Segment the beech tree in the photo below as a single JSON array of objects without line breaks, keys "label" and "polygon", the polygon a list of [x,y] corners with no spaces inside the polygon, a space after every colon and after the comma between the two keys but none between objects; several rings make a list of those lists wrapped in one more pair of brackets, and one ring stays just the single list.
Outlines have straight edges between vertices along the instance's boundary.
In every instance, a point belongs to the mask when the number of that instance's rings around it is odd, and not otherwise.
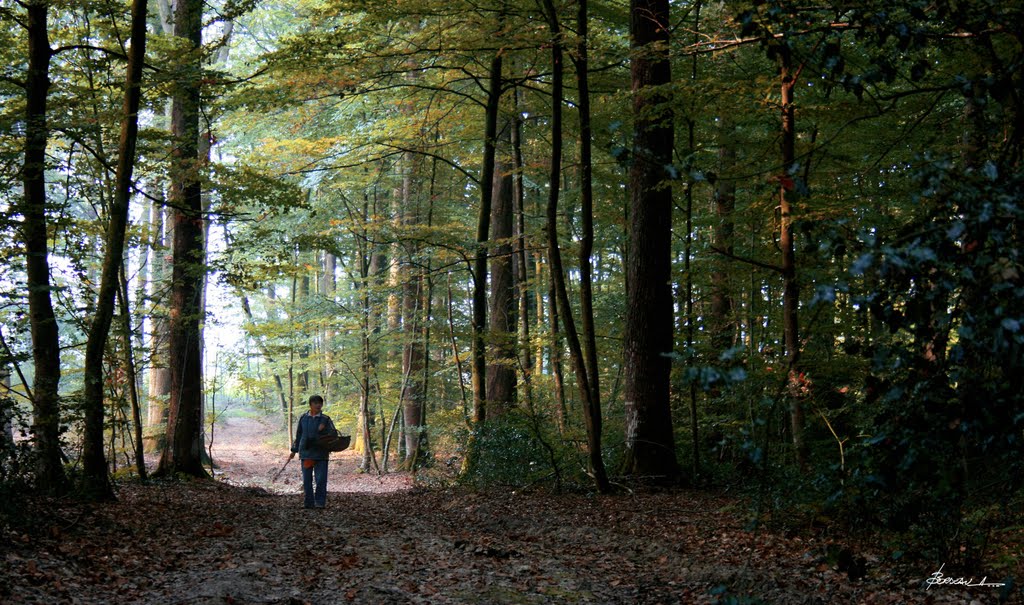
[{"label": "beech tree", "polygon": [[25,83],[26,102],[24,160],[22,171],[24,194],[21,208],[22,220],[22,235],[25,247],[28,300],[31,327],[34,376],[32,391],[33,413],[33,436],[37,458],[38,487],[59,494],[67,488],[60,443],[60,398],[59,387],[61,375],[60,333],[51,298],[52,285],[50,277],[46,185],[46,153],[48,137],[47,114],[50,63],[53,53],[49,44],[48,17],[49,1],[33,0],[24,4],[26,11],[24,24],[28,37],[28,65]]},{"label": "beech tree", "polygon": [[513,260],[511,239],[513,235],[513,186],[511,138],[512,124],[508,117],[499,117],[500,123],[498,130],[495,153],[495,164],[491,186],[492,194],[490,224],[490,237],[492,244],[489,250],[490,298],[487,316],[488,328],[487,332],[488,352],[485,393],[491,418],[496,418],[506,413],[516,402],[516,339],[515,291],[513,285]]},{"label": "beech tree", "polygon": [[197,0],[180,0],[175,8],[175,36],[183,40],[186,53],[179,79],[176,83],[172,113],[172,134],[174,141],[175,170],[172,174],[170,202],[173,208],[173,233],[169,356],[171,384],[166,446],[161,456],[158,473],[171,474],[178,472],[199,476],[208,476],[202,462],[204,448],[202,434],[202,346],[200,334],[202,276],[205,270],[204,258],[201,169],[198,147],[201,67],[202,3]]},{"label": "beech tree", "polygon": [[95,499],[109,499],[114,495],[108,479],[106,458],[104,454],[104,410],[103,361],[117,293],[120,288],[125,236],[127,226],[136,149],[143,63],[145,56],[147,0],[133,0],[132,7],[131,38],[126,73],[124,104],[116,173],[114,197],[109,214],[109,222],[105,239],[105,253],[95,315],[89,329],[85,358],[85,376],[84,405],[86,413],[83,452],[83,470],[87,484],[86,491]]},{"label": "beech tree", "polygon": [[[585,231],[580,253],[581,265],[581,289],[584,349],[569,300],[558,237],[558,208],[562,158],[563,50],[561,27],[556,9],[551,0],[545,0],[546,13],[552,38],[552,153],[548,204],[547,208],[548,252],[553,287],[561,320],[568,341],[571,358],[583,405],[583,412],[587,433],[589,470],[593,473],[595,484],[600,492],[607,492],[610,488],[601,452],[601,416],[597,369],[593,359],[596,355],[593,329],[589,255],[592,244],[592,200],[590,196],[589,134],[589,100],[583,100],[588,93],[585,75],[580,79],[581,119],[584,125],[580,134],[587,139],[581,142],[582,173],[582,197]],[[580,27],[579,65],[586,66],[586,2],[581,5],[578,22]]]},{"label": "beech tree", "polygon": [[671,285],[672,192],[666,167],[672,166],[673,135],[670,109],[664,88],[671,80],[671,69],[666,46],[669,40],[669,3],[665,0],[632,0],[630,9],[631,67],[634,123],[630,162],[629,242],[626,265],[626,321],[623,344],[625,361],[626,447],[623,469],[632,474],[672,478],[678,473],[669,394],[670,354],[674,348],[674,328]]}]

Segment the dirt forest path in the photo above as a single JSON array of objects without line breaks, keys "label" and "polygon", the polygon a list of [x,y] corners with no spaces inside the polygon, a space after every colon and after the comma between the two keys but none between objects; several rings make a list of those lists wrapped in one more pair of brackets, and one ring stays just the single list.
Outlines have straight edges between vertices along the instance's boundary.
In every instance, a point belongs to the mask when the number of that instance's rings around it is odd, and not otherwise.
[{"label": "dirt forest path", "polygon": [[[215,477],[220,481],[241,487],[261,488],[277,495],[300,494],[302,489],[298,458],[293,459],[274,482],[273,478],[288,460],[289,452],[285,437],[281,436],[281,428],[274,426],[273,420],[244,413],[230,415],[217,422],[212,433],[212,456],[215,463]],[[412,476],[405,473],[390,473],[381,475],[361,472],[358,468],[360,459],[358,454],[351,449],[332,454],[329,468],[328,493],[388,493],[410,489],[413,484]]]},{"label": "dirt forest path", "polygon": [[[800,605],[853,604],[878,605],[911,603],[988,605],[1000,602],[998,588],[926,587],[929,569],[896,568],[881,548],[806,529],[750,530],[744,506],[734,497],[682,490],[650,494],[625,493],[609,496],[496,488],[484,491],[416,487],[407,475],[358,474],[355,457],[349,452],[333,461],[327,509],[303,510],[297,465],[293,462],[277,484],[269,481],[287,457],[287,448],[267,445],[274,427],[252,418],[230,418],[214,433],[213,452],[218,465],[217,481],[175,480],[119,483],[116,502],[88,506],[71,500],[30,500],[20,524],[0,527],[0,604],[304,605],[363,604],[491,605],[495,604],[722,605],[730,603]],[[864,564],[856,569],[844,568],[830,554],[846,548]]]}]

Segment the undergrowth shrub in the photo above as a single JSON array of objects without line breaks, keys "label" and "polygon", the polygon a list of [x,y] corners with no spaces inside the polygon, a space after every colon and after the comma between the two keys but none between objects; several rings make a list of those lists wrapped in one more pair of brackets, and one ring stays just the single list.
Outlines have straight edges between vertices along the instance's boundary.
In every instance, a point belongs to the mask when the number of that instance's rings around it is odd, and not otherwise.
[{"label": "undergrowth shrub", "polygon": [[955,169],[951,162],[933,161],[919,174],[921,215],[894,243],[865,235],[865,250],[853,266],[852,277],[876,285],[857,301],[887,327],[887,335],[865,347],[862,354],[871,362],[864,384],[865,406],[871,415],[862,429],[871,436],[851,447],[852,470],[830,500],[854,518],[871,521],[902,536],[905,550],[935,562],[974,564],[983,559],[993,527],[1013,522],[1013,502],[1019,503],[1024,482],[1024,319],[1019,302],[1024,298],[1024,249],[1020,244],[1020,227],[1024,222],[1024,176],[1018,171],[1002,175],[993,163],[969,173]]},{"label": "undergrowth shrub", "polygon": [[470,460],[460,478],[462,483],[479,487],[502,485],[522,488],[542,483],[561,484],[573,473],[572,452],[551,428],[553,422],[537,422],[526,410],[514,410],[496,419],[491,419],[480,425],[463,441],[470,451],[463,452]]},{"label": "undergrowth shrub", "polygon": [[[0,528],[25,521],[21,517],[24,511],[24,498],[32,491],[34,482],[31,443],[23,434],[21,439],[8,439],[6,434],[0,436]],[[22,411],[10,397],[0,397],[0,419],[10,420],[11,426],[24,426]]]}]

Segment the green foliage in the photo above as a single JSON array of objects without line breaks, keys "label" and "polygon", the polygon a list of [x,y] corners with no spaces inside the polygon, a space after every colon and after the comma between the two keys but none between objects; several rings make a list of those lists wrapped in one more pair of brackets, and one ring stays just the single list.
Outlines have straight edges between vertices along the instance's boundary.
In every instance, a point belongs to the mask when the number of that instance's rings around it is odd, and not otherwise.
[{"label": "green foliage", "polygon": [[962,552],[962,541],[987,533],[982,528],[992,520],[991,507],[1006,507],[1024,485],[1024,336],[1019,302],[1024,294],[1019,227],[1024,216],[1024,176],[1017,170],[1002,175],[993,163],[967,172],[946,161],[926,163],[919,174],[923,202],[929,210],[895,242],[875,240],[856,267],[857,272],[874,275],[878,289],[863,296],[862,303],[883,321],[893,336],[864,351],[872,362],[865,386],[873,411],[871,438],[861,444],[854,482],[847,493],[888,526],[921,537],[934,557],[978,556],[975,545]]},{"label": "green foliage", "polygon": [[[32,465],[33,457],[30,446],[31,442],[22,434],[12,442],[7,442],[6,436],[0,435],[0,527],[7,526],[13,522],[22,508],[23,498],[32,491]],[[0,394],[0,420],[10,421],[12,426],[26,426],[23,411],[12,398]],[[5,429],[0,425],[0,430]]]},{"label": "green foliage", "polygon": [[[569,452],[558,444],[557,437],[551,432],[549,423],[541,424],[530,418],[527,412],[516,410],[497,419],[490,420],[474,428],[472,435],[462,439],[462,443],[471,443],[473,459],[468,470],[460,479],[467,484],[480,486],[501,485],[524,487],[560,478],[569,464]],[[539,433],[538,427],[546,427]]]}]

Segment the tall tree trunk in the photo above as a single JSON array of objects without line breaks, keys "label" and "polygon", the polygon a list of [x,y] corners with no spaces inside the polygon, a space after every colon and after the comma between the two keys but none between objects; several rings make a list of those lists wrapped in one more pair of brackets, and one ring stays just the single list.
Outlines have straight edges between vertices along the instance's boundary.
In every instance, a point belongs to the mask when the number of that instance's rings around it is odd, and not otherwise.
[{"label": "tall tree trunk", "polygon": [[118,301],[121,308],[121,322],[124,333],[124,356],[123,361],[129,380],[129,394],[131,407],[136,469],[140,480],[146,481],[148,475],[144,456],[143,427],[141,415],[141,403],[138,388],[139,383],[135,360],[132,325],[131,311],[129,306],[128,283],[123,265],[119,277]]},{"label": "tall tree trunk", "polygon": [[[136,285],[134,292],[134,299],[128,300],[128,307],[139,311],[129,318],[133,352],[137,353],[144,350],[146,330],[146,309],[150,278],[149,247],[147,235],[143,235],[137,247],[127,249],[123,274],[127,275],[132,271],[131,254],[135,253],[137,266],[134,273]],[[143,204],[141,228],[144,234],[148,229],[148,219],[152,203],[144,199]],[[141,394],[145,386],[145,376],[141,372],[136,375],[136,389],[140,396],[140,406],[145,404]]]},{"label": "tall tree trunk", "polygon": [[170,370],[168,364],[169,321],[167,315],[168,302],[166,293],[168,265],[165,259],[169,239],[165,225],[165,209],[161,204],[154,201],[150,209],[150,221],[152,237],[150,284],[152,306],[149,345],[150,354],[147,405],[147,427],[146,450],[150,452],[162,451],[166,445],[168,406],[170,391]]},{"label": "tall tree trunk", "polygon": [[424,399],[425,395],[423,383],[424,357],[423,323],[422,318],[423,276],[417,272],[405,284],[403,290],[403,309],[406,343],[405,341],[402,364],[405,380],[401,395],[405,436],[405,468],[412,471],[419,466],[421,453],[425,453],[421,448],[425,438],[424,413]]},{"label": "tall tree trunk", "polygon": [[161,31],[166,34],[173,34],[174,22],[174,8],[172,0],[156,0],[158,8],[159,19],[161,27]]},{"label": "tall tree trunk", "polygon": [[479,424],[487,420],[485,335],[487,315],[487,298],[488,246],[493,188],[499,103],[502,92],[502,53],[498,52],[492,57],[489,75],[489,85],[485,116],[484,153],[480,181],[481,199],[476,236],[476,250],[473,269],[473,308],[472,329],[473,335],[472,358],[472,385],[475,423]]},{"label": "tall tree trunk", "polygon": [[667,95],[656,88],[671,82],[668,48],[670,26],[668,0],[631,0],[631,70],[634,124],[630,177],[631,197],[628,238],[626,327],[624,341],[626,431],[625,472],[673,479],[678,474],[670,402],[670,357],[674,344],[671,260],[672,193],[664,167],[671,165],[674,132]]},{"label": "tall tree trunk", "polygon": [[372,380],[374,360],[370,339],[371,335],[370,317],[371,317],[369,288],[365,284],[362,298],[364,307],[361,341],[361,370],[359,378],[360,382],[359,437],[361,444],[357,442],[357,447],[363,456],[359,468],[364,471],[369,471],[372,466],[380,474],[381,470],[378,464],[374,450],[372,434],[373,418],[371,407]]},{"label": "tall tree trunk", "polygon": [[[434,283],[433,278],[433,259],[428,257],[420,270],[419,276],[421,295],[420,301],[421,313],[421,325],[419,332],[422,336],[422,364],[421,395],[419,423],[419,437],[415,456],[411,458],[414,468],[430,463],[433,458],[427,426],[428,402],[426,395],[430,389],[430,379],[431,373],[430,362],[432,353],[430,348],[431,338],[430,327],[433,322]],[[434,204],[437,197],[436,187],[439,161],[433,157],[431,164],[430,181],[428,193],[426,197],[428,207],[426,215],[426,229],[434,229]]]},{"label": "tall tree trunk", "polygon": [[23,217],[22,227],[25,246],[27,284],[34,370],[32,431],[36,455],[36,472],[37,488],[58,495],[66,490],[67,480],[63,468],[60,444],[59,385],[61,375],[59,331],[52,304],[47,232],[45,166],[48,136],[47,113],[51,51],[48,39],[47,11],[49,3],[43,0],[26,2],[29,58],[26,85],[26,114],[23,176],[24,196],[21,212]]},{"label": "tall tree trunk", "polygon": [[578,0],[577,26],[578,40],[575,58],[578,88],[578,112],[580,124],[580,184],[581,216],[583,227],[579,252],[580,274],[580,297],[583,347],[583,362],[587,375],[590,391],[585,403],[584,415],[587,432],[591,468],[594,472],[598,490],[607,492],[610,486],[607,479],[602,457],[602,431],[601,398],[597,347],[593,305],[592,255],[594,240],[594,221],[592,177],[592,133],[589,90],[589,20],[587,0]]},{"label": "tall tree trunk", "polygon": [[360,393],[356,440],[354,448],[361,456],[359,469],[365,472],[373,468],[380,474],[381,470],[378,464],[374,450],[372,429],[374,421],[371,405],[374,388],[373,376],[376,364],[376,357],[373,350],[372,337],[380,323],[377,319],[378,312],[373,305],[372,287],[377,281],[382,270],[383,258],[367,233],[367,226],[370,222],[371,210],[370,196],[365,194],[362,205],[357,212],[350,208],[349,216],[353,224],[361,225],[360,231],[353,233],[356,243],[357,259],[357,273],[350,271],[350,276],[356,285],[362,309],[360,315],[360,348],[361,358],[359,372],[356,377],[360,388]]},{"label": "tall tree trunk", "polygon": [[[322,345],[323,361],[322,382],[325,396],[328,401],[333,401],[333,394],[332,387],[335,381],[332,379],[335,373],[334,348],[335,331],[333,325],[327,325],[322,332]],[[327,252],[324,256],[324,269],[321,294],[328,303],[334,303],[337,290],[336,272],[337,268],[337,260],[334,254]]]},{"label": "tall tree trunk", "polygon": [[[171,380],[169,357],[170,323],[169,319],[170,265],[167,255],[173,240],[173,226],[169,211],[164,202],[164,186],[160,184],[160,201],[154,200],[150,209],[150,223],[153,236],[150,286],[152,307],[151,318],[149,378],[147,401],[147,422],[146,450],[150,452],[162,452],[167,444],[168,423]],[[160,32],[168,36],[174,36],[174,10],[171,0],[155,0],[158,9]],[[161,123],[169,130],[173,103],[167,101]]]},{"label": "tall tree trunk", "polygon": [[511,169],[511,120],[505,120],[498,141],[492,187],[493,195],[491,213],[491,248],[489,326],[488,335],[491,355],[488,360],[486,394],[489,417],[503,416],[516,402],[516,365],[515,321],[512,244],[513,228],[513,179]]},{"label": "tall tree trunk", "polygon": [[718,176],[714,184],[714,212],[716,219],[712,228],[714,249],[720,252],[726,259],[716,260],[711,272],[711,298],[709,322],[710,336],[713,352],[717,355],[733,346],[736,333],[736,327],[733,312],[734,303],[727,268],[728,258],[734,254],[735,246],[735,227],[734,216],[736,188],[732,175],[736,160],[736,151],[731,140],[734,127],[728,118],[724,118],[719,125]]},{"label": "tall tree trunk", "polygon": [[[793,69],[789,47],[783,47],[780,61],[782,129],[781,151],[783,172],[779,177],[780,245],[782,255],[783,299],[783,324],[785,353],[791,382],[798,380],[798,365],[800,354],[800,347],[798,327],[799,285],[797,279],[792,209],[793,181],[797,167],[795,160],[795,109],[793,97],[797,74]],[[804,437],[804,413],[802,403],[798,396],[791,396],[790,401],[790,425],[797,464],[804,468],[808,462],[808,453]]]},{"label": "tall tree trunk", "polygon": [[[695,181],[692,177],[687,179],[685,191],[686,227],[684,258],[685,288],[686,347],[689,359],[695,360],[695,339],[696,317],[694,311],[694,284],[692,268],[694,235],[693,222],[693,205]],[[693,478],[700,474],[700,445],[698,411],[698,384],[692,380],[689,385],[689,403],[691,438],[691,471]],[[686,119],[688,145],[687,150],[688,157],[694,157],[697,152],[695,137],[695,121],[689,115]],[[698,0],[693,9],[694,21],[694,44],[699,43],[701,1]],[[696,82],[698,73],[698,57],[694,53],[691,64],[691,82]]]},{"label": "tall tree trunk", "polygon": [[[128,58],[125,93],[113,201],[110,207],[105,243],[105,254],[94,316],[88,332],[84,365],[84,389],[83,488],[88,497],[97,500],[113,499],[113,491],[108,479],[107,464],[104,454],[104,357],[119,285],[128,220],[138,127],[138,114],[141,97],[141,82],[146,40],[146,0],[132,0],[131,40]],[[130,339],[130,332],[125,336]]]},{"label": "tall tree trunk", "polygon": [[[583,407],[588,440],[589,464],[598,492],[607,493],[610,488],[601,453],[600,440],[601,420],[596,371],[596,352],[593,348],[593,321],[590,300],[583,302],[584,337],[588,342],[588,349],[585,354],[574,320],[565,280],[557,234],[558,207],[562,149],[563,51],[558,16],[552,0],[544,0],[552,38],[552,102],[551,169],[547,210],[548,252],[553,284]],[[593,238],[592,216],[587,218],[587,211],[592,212],[592,199],[589,182],[585,182],[582,189],[584,222],[584,235],[581,244],[581,298],[590,297],[590,254]],[[581,137],[584,180],[589,179],[589,116],[585,110],[588,106],[584,104],[581,108]],[[582,56],[578,56],[581,88],[580,100],[582,104],[586,87],[586,57],[585,50]],[[586,4],[583,0],[581,26],[581,45],[585,48]],[[593,370],[589,362],[591,354],[594,361]],[[590,332],[585,332],[589,323]]]},{"label": "tall tree trunk", "polygon": [[[544,279],[544,254],[538,245],[533,255],[535,284],[534,291],[534,306],[536,310],[536,330],[538,334],[544,334],[550,327],[546,325],[545,308],[545,292],[550,292],[550,279]],[[539,376],[544,373],[545,347],[544,339],[537,337],[534,358],[534,375]],[[540,214],[539,203],[535,203],[535,214]],[[547,287],[542,287],[542,284],[547,284]]]},{"label": "tall tree trunk", "polygon": [[[421,456],[426,454],[425,408],[424,403],[425,393],[424,378],[425,356],[423,291],[424,287],[424,270],[420,262],[420,245],[415,242],[407,242],[402,245],[403,255],[395,261],[401,266],[400,276],[402,333],[403,337],[402,372],[404,377],[400,396],[401,402],[404,439],[402,443],[404,452],[403,466],[408,470],[415,470],[422,462]],[[401,224],[400,229],[418,229],[426,220],[421,205],[421,166],[415,153],[407,152],[403,158],[404,170],[401,195],[401,210],[395,220]]]},{"label": "tall tree trunk", "polygon": [[[383,247],[372,245],[367,252],[368,258],[367,276],[364,281],[366,285],[363,295],[363,301],[366,317],[363,365],[361,378],[364,382],[364,393],[366,409],[364,418],[366,430],[363,469],[368,471],[371,460],[378,473],[382,472],[375,455],[372,430],[377,426],[378,419],[377,412],[373,403],[375,398],[380,399],[380,384],[375,378],[379,362],[379,352],[372,344],[378,339],[386,320],[380,305],[375,303],[371,287],[383,285],[386,279],[387,258]],[[386,430],[383,410],[380,410],[381,431]],[[369,217],[370,213],[367,208],[363,215]],[[373,213],[378,212],[375,202]],[[364,231],[364,240],[369,241]],[[383,435],[378,443],[383,444]]]},{"label": "tall tree trunk", "polygon": [[[298,371],[296,375],[297,381],[297,396],[296,401],[303,402],[309,400],[311,383],[310,379],[309,362],[311,346],[309,339],[311,335],[305,332],[296,336],[302,343],[298,345],[299,357]],[[308,272],[304,272],[302,276],[297,280],[297,291],[294,298],[291,313],[293,321],[297,321],[299,315],[305,315],[305,311],[299,309],[305,309],[309,304],[311,289],[311,278]],[[304,266],[309,263],[300,262],[299,267]]]},{"label": "tall tree trunk", "polygon": [[[529,267],[527,251],[524,204],[525,200],[521,138],[522,118],[518,109],[512,123],[511,137],[513,169],[513,261],[513,278],[518,315],[518,347],[521,352],[519,361],[523,374],[524,395],[529,409],[533,409],[532,376],[534,372],[533,350],[531,344],[531,322],[530,315],[531,299],[529,295]],[[519,103],[519,95],[515,94],[517,108]]]},{"label": "tall tree trunk", "polygon": [[15,446],[13,431],[13,412],[12,408],[8,406],[8,402],[13,401],[9,398],[12,393],[10,387],[10,371],[5,362],[0,364],[0,455],[9,456],[13,453]]},{"label": "tall tree trunk", "polygon": [[461,399],[463,410],[463,417],[468,427],[472,416],[469,406],[464,378],[463,363],[459,352],[459,348],[457,340],[453,310],[453,295],[451,283],[451,274],[447,274],[447,290],[445,300],[446,304],[448,325],[453,357],[455,363],[455,367],[459,382],[459,392]]},{"label": "tall tree trunk", "polygon": [[557,418],[560,431],[564,433],[567,427],[569,413],[566,398],[564,379],[563,352],[563,344],[560,326],[560,315],[558,307],[558,299],[555,281],[553,273],[553,267],[549,260],[548,269],[548,286],[549,324],[548,328],[550,339],[549,350],[549,359],[555,392]]},{"label": "tall tree trunk", "polygon": [[179,82],[174,96],[172,114],[172,133],[175,143],[173,156],[177,165],[171,187],[171,202],[174,207],[169,357],[171,372],[170,410],[168,420],[168,443],[161,457],[158,474],[182,473],[203,477],[208,475],[201,461],[204,453],[202,433],[202,344],[200,339],[202,274],[205,270],[201,186],[198,173],[201,168],[198,145],[201,64],[197,54],[201,46],[202,4],[199,0],[179,0],[175,8],[175,36],[186,40],[192,55],[190,68]]}]

